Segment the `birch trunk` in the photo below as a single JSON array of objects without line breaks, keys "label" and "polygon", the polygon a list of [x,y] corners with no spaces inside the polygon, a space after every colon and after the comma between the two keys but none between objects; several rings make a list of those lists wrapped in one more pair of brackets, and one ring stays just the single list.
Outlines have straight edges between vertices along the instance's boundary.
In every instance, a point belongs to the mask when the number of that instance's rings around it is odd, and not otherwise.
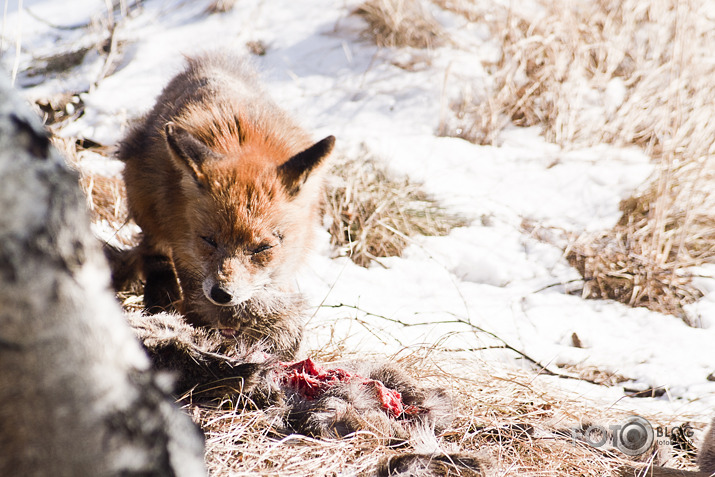
[{"label": "birch trunk", "polygon": [[3,77],[0,81],[0,475],[47,476],[160,475],[195,476],[205,474],[201,436],[187,415],[175,408],[149,371],[150,362],[128,327],[109,288],[109,269],[91,232],[76,176],[53,149],[40,123]]}]

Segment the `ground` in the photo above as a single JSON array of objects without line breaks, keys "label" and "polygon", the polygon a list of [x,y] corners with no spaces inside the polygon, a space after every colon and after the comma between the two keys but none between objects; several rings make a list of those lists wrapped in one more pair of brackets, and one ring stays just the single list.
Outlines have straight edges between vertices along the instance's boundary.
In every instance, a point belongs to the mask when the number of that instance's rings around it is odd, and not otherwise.
[{"label": "ground", "polygon": [[[622,214],[618,204],[644,186],[657,168],[646,150],[636,145],[561,143],[547,140],[543,127],[507,124],[489,144],[482,145],[443,133],[460,126],[451,106],[469,90],[477,99],[495,80],[490,66],[498,61],[500,40],[487,28],[488,17],[475,21],[431,3],[426,6],[450,40],[425,48],[376,45],[366,30],[365,20],[353,13],[359,2],[320,0],[242,0],[224,12],[208,13],[209,1],[151,0],[120,5],[111,14],[102,0],[59,2],[24,0],[22,13],[12,1],[3,25],[2,61],[30,102],[59,101],[64,106],[54,132],[61,137],[113,147],[134,119],[149,109],[166,81],[183,67],[183,55],[218,48],[229,48],[251,56],[271,96],[317,138],[332,134],[338,138],[337,158],[374,158],[396,176],[417,183],[447,211],[470,222],[441,237],[411,237],[401,257],[380,258],[365,269],[331,246],[326,223],[317,245],[297,283],[312,305],[304,354],[331,357],[367,355],[406,360],[429,379],[450,385],[461,401],[463,439],[469,426],[502,429],[509,424],[532,422],[544,433],[590,421],[619,422],[630,413],[645,416],[656,426],[674,427],[690,422],[699,433],[711,417],[715,402],[715,382],[707,378],[715,369],[715,286],[710,265],[700,267],[696,284],[705,297],[685,308],[693,327],[678,317],[611,301],[582,299],[583,280],[565,258],[569,235],[614,228]],[[88,150],[80,152],[80,167],[91,174],[116,175],[122,166],[103,154]],[[490,453],[501,473],[511,467],[534,475],[536,463],[524,460],[517,448]],[[97,221],[95,231],[105,241],[131,234],[131,223],[117,235],[111,224]],[[676,451],[673,457],[659,456],[660,463],[691,468],[693,457]],[[472,429],[470,449],[491,444]],[[657,397],[628,397],[629,392],[658,389]],[[76,96],[68,110],[57,97],[63,92]],[[334,464],[364,470],[351,456]],[[618,105],[620,89],[612,84],[608,97]],[[537,433],[528,438],[529,444],[540,448]],[[561,465],[558,475],[570,475],[567,466]],[[592,381],[558,378],[557,373]],[[321,453],[308,442],[305,452]]]}]

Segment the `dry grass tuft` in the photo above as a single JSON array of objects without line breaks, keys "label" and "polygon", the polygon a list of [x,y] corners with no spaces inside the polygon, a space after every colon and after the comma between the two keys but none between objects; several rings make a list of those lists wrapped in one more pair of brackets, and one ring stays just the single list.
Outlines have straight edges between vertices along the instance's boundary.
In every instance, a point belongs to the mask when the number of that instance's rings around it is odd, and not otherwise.
[{"label": "dry grass tuft", "polygon": [[207,8],[205,11],[208,14],[225,13],[233,9],[237,1],[238,0],[214,0]]},{"label": "dry grass tuft", "polygon": [[442,45],[446,38],[446,34],[441,26],[422,3],[418,0],[366,0],[353,12],[366,20],[368,27],[364,34],[374,40],[379,47],[399,47],[432,48]]},{"label": "dry grass tuft", "polygon": [[700,296],[690,283],[686,268],[715,260],[714,233],[715,190],[714,186],[715,86],[715,64],[711,60],[711,46],[715,40],[715,20],[705,15],[706,0],[656,2],[603,0],[575,3],[564,0],[537,0],[526,10],[492,7],[488,14],[464,6],[471,2],[441,1],[442,6],[476,19],[490,18],[492,32],[500,39],[502,58],[491,66],[494,83],[483,95],[470,95],[468,90],[453,105],[453,117],[441,125],[439,133],[461,137],[482,144],[494,144],[506,125],[539,126],[548,140],[567,147],[604,143],[639,146],[658,163],[658,171],[645,192],[627,201],[621,223],[609,232],[581,237],[570,245],[569,259],[585,278],[584,296],[610,298],[683,317],[682,306]]},{"label": "dry grass tuft", "polygon": [[254,41],[248,41],[245,46],[250,53],[257,56],[263,56],[267,53],[268,49],[268,45],[259,39]]},{"label": "dry grass tuft", "polygon": [[715,196],[711,188],[715,180],[715,170],[702,164],[684,162],[681,169],[658,174],[658,179],[652,182],[646,192],[623,201],[621,205],[623,217],[613,230],[597,234],[585,234],[573,240],[567,252],[567,258],[585,279],[583,297],[614,299],[635,306],[644,306],[650,309],[680,317],[690,325],[697,326],[696,322],[684,312],[683,306],[699,299],[702,293],[692,285],[690,268],[715,260],[715,223],[713,219]]},{"label": "dry grass tuft", "polygon": [[366,267],[373,261],[381,257],[400,256],[412,237],[419,236],[446,236],[452,228],[468,225],[468,220],[448,213],[423,191],[419,184],[410,183],[406,178],[399,179],[394,177],[373,158],[336,159],[326,194],[326,214],[330,221],[331,243],[348,256],[358,265]]},{"label": "dry grass tuft", "polygon": [[697,300],[701,295],[690,283],[690,277],[668,262],[662,263],[657,259],[643,253],[643,244],[632,240],[634,234],[627,231],[609,231],[598,235],[582,235],[573,243],[567,255],[568,262],[576,268],[583,277],[585,282],[582,292],[583,298],[598,298],[613,299],[634,306],[644,306],[652,310],[681,317],[688,321],[682,307]]}]

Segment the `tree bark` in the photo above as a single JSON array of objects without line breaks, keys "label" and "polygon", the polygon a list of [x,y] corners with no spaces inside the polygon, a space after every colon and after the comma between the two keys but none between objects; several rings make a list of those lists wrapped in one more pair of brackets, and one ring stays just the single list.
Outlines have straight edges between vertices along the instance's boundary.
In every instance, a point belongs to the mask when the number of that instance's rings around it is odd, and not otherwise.
[{"label": "tree bark", "polygon": [[132,334],[109,290],[109,269],[92,234],[76,177],[55,151],[36,117],[2,77],[0,81],[0,475],[46,476],[161,475],[193,476],[205,474],[202,437],[187,415],[178,410],[150,372],[150,362]]}]

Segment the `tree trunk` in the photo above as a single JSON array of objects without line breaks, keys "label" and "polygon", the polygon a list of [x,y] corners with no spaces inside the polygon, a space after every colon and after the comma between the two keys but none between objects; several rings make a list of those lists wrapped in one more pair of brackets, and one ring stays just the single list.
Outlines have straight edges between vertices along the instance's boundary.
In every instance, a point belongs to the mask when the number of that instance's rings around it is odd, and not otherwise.
[{"label": "tree trunk", "polygon": [[109,289],[109,271],[98,244],[91,234],[76,175],[67,168],[29,108],[10,87],[6,79],[0,77],[0,475],[48,476],[158,475],[205,476],[201,435],[188,417],[176,408],[149,372],[150,363],[125,321]]}]

